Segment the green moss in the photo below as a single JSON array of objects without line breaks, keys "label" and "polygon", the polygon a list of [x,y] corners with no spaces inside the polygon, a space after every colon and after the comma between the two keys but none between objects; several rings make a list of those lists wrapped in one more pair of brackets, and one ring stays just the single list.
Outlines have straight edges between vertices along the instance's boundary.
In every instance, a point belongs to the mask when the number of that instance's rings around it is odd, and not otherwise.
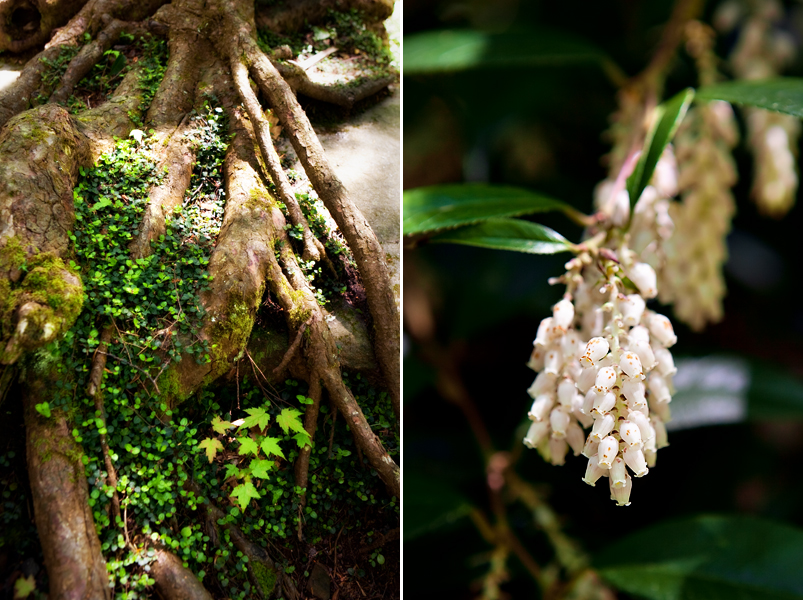
[{"label": "green moss", "polygon": [[0,272],[12,269],[16,269],[20,268],[24,265],[26,257],[26,253],[24,248],[18,237],[12,236],[6,239],[6,243],[0,250]]},{"label": "green moss", "polygon": [[272,593],[274,589],[277,577],[277,574],[275,570],[269,568],[261,562],[255,560],[250,563],[250,568],[253,573],[255,578],[259,584],[263,593],[263,597],[268,598]]}]

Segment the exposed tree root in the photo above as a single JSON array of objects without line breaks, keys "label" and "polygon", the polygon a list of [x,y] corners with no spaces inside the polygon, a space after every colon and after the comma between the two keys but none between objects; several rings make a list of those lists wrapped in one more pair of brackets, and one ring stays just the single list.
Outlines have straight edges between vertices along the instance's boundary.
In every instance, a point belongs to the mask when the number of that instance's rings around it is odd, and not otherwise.
[{"label": "exposed tree root", "polygon": [[91,509],[88,504],[87,484],[81,459],[82,451],[73,439],[64,414],[58,412],[46,420],[35,409],[35,405],[48,399],[47,381],[31,377],[24,389],[23,396],[27,443],[28,470],[34,504],[35,519],[47,567],[50,584],[49,598],[56,600],[78,598],[110,598],[110,591],[105,567]]},{"label": "exposed tree root", "polygon": [[155,588],[160,597],[166,600],[212,600],[212,597],[192,571],[183,566],[182,561],[173,553],[163,549],[157,549],[155,561],[151,565],[151,573],[155,581]]},{"label": "exposed tree root", "polygon": [[30,49],[47,41],[53,28],[64,25],[81,7],[86,0],[60,0],[56,1],[36,0],[0,0],[0,51],[6,50],[17,53]]}]

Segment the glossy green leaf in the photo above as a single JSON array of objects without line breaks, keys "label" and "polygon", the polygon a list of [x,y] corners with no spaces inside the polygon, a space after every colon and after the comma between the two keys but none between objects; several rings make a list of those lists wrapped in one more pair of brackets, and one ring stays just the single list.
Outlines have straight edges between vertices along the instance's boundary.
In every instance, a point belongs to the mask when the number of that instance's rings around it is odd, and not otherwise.
[{"label": "glossy green leaf", "polygon": [[560,201],[521,188],[483,184],[450,184],[412,189],[404,192],[403,201],[403,235],[411,235],[472,224],[494,217],[509,217],[541,212],[571,209],[568,205]]},{"label": "glossy green leaf", "polygon": [[404,539],[409,540],[420,536],[432,531],[449,525],[467,515],[471,510],[471,505],[461,494],[442,479],[428,476],[414,470],[404,472],[404,493],[405,515]]},{"label": "glossy green leaf", "polygon": [[631,207],[635,205],[644,189],[649,183],[659,159],[665,148],[669,144],[683,119],[695,95],[693,88],[688,88],[663,103],[656,108],[657,113],[652,126],[646,137],[640,157],[632,173],[627,181],[627,189],[630,199]]},{"label": "glossy green leaf", "polygon": [[441,30],[419,33],[404,37],[404,75],[412,75],[451,72],[487,67],[567,66],[573,64],[600,64],[609,60],[602,51],[589,42],[562,32],[539,30],[521,30],[512,32],[492,33],[475,30]]},{"label": "glossy green leaf", "polygon": [[611,584],[628,593],[655,600],[803,600],[803,580],[800,576],[800,566],[803,562],[803,530],[752,517],[700,516],[693,518],[662,523],[639,531],[601,549],[594,561],[600,575]]},{"label": "glossy green leaf", "polygon": [[552,254],[571,250],[571,244],[563,236],[546,226],[517,219],[489,219],[483,223],[441,233],[430,239],[431,242],[464,244],[492,249],[507,250],[535,254]]},{"label": "glossy green leaf", "polygon": [[803,119],[803,78],[775,78],[773,79],[747,81],[743,80],[726,82],[703,87],[697,91],[697,98],[701,100],[722,100],[738,105],[755,107],[791,115]]}]

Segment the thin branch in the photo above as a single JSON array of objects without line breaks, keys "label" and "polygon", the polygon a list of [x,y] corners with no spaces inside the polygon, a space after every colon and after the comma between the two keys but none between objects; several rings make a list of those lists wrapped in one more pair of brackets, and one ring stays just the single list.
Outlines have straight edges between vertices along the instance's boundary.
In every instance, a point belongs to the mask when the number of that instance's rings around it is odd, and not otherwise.
[{"label": "thin branch", "polygon": [[288,349],[279,365],[272,371],[277,377],[281,375],[298,350],[302,341],[304,332],[307,327],[309,320],[300,326],[294,340]]}]

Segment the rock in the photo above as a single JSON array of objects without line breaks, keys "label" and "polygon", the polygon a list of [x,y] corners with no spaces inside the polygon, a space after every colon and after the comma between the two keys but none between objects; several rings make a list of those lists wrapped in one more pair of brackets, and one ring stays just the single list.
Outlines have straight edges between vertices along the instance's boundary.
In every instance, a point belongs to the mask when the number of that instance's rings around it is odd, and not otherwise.
[{"label": "rock", "polygon": [[329,600],[331,596],[331,579],[329,575],[328,570],[319,563],[316,563],[312,569],[307,585],[307,589],[312,595],[321,600]]}]

